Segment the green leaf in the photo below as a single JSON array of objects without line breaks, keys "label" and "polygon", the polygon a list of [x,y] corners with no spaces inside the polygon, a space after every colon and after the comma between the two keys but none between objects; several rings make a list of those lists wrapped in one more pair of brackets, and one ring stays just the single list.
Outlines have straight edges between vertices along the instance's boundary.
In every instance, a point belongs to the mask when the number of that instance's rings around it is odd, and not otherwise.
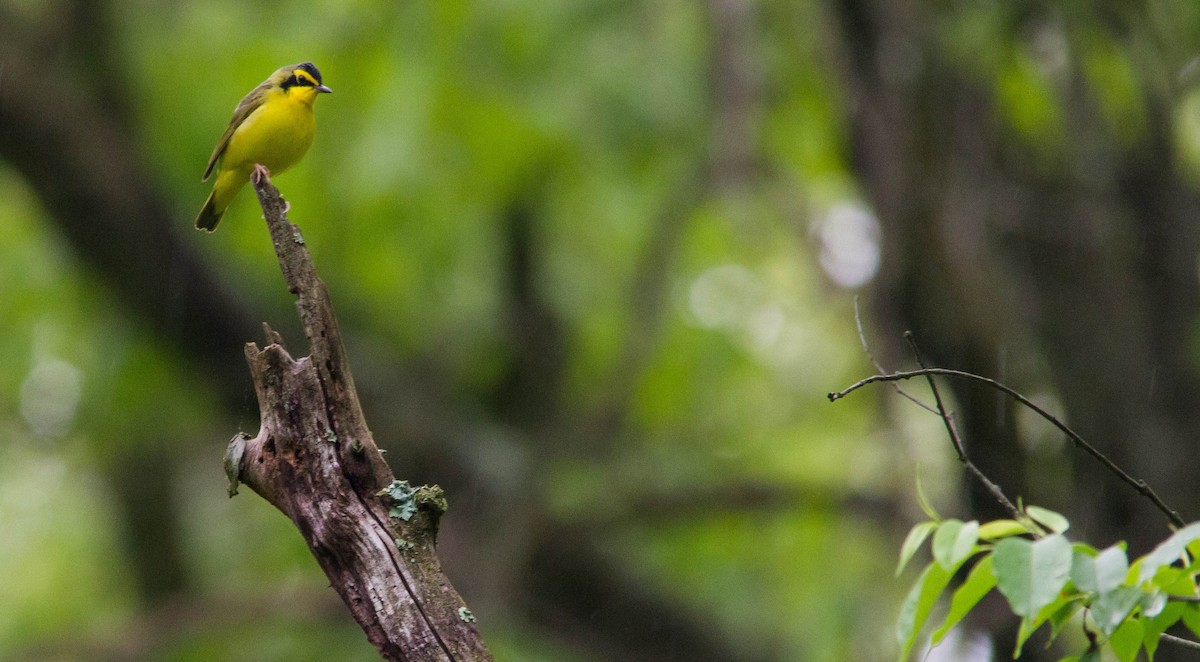
[{"label": "green leaf", "polygon": [[1052,532],[1061,534],[1069,528],[1070,524],[1066,517],[1056,512],[1036,506],[1030,505],[1025,507],[1025,513],[1038,523],[1044,526]]},{"label": "green leaf", "polygon": [[1075,549],[1070,574],[1070,579],[1080,591],[1098,593],[1107,593],[1122,583],[1128,572],[1128,562],[1123,549],[1115,545],[1102,551],[1094,557]]},{"label": "green leaf", "polygon": [[1090,615],[1100,629],[1107,635],[1111,635],[1122,623],[1144,595],[1142,591],[1136,588],[1127,586],[1119,586],[1108,592],[1100,594],[1091,604]]},{"label": "green leaf", "polygon": [[949,519],[939,525],[932,541],[932,553],[935,561],[948,570],[956,568],[971,555],[977,542],[979,525],[977,521],[964,523],[956,519]]},{"label": "green leaf", "polygon": [[936,563],[932,563],[927,566],[910,590],[901,608],[897,623],[897,636],[901,646],[900,661],[906,660],[911,649],[937,599],[948,584],[953,574]]},{"label": "green leaf", "polygon": [[1190,596],[1196,595],[1197,587],[1193,571],[1180,568],[1167,567],[1159,570],[1152,581],[1152,585],[1171,595]]},{"label": "green leaf", "polygon": [[1181,618],[1186,604],[1177,602],[1168,602],[1159,614],[1151,618],[1143,618],[1143,644],[1147,653],[1148,659],[1152,661],[1157,647],[1160,641],[1160,635],[1176,623]]},{"label": "green leaf", "polygon": [[1093,558],[1099,555],[1099,550],[1084,542],[1073,542],[1072,547],[1075,552],[1080,553]]},{"label": "green leaf", "polygon": [[1033,617],[1022,619],[1019,629],[1013,659],[1019,657],[1024,644],[1030,636],[1038,630],[1046,622],[1078,600],[1073,596],[1060,596],[1056,600],[1045,606]]},{"label": "green leaf", "polygon": [[910,530],[903,543],[901,549],[899,561],[895,573],[896,577],[900,575],[903,569],[928,536],[937,528],[937,523],[932,521],[925,521],[915,525]]},{"label": "green leaf", "polygon": [[943,622],[934,632],[932,636],[933,645],[939,644],[954,626],[989,592],[995,587],[996,580],[992,570],[992,555],[988,554],[982,557],[971,570],[964,582],[954,593],[949,610]]},{"label": "green leaf", "polygon": [[981,525],[978,534],[979,538],[983,540],[994,540],[1015,535],[1020,535],[1029,533],[1029,527],[1015,520],[1009,519],[993,520]]},{"label": "green leaf", "polygon": [[1125,551],[1122,547],[1113,545],[1100,552],[1094,561],[1095,577],[1095,591],[1102,593],[1114,589],[1124,581],[1129,567]]},{"label": "green leaf", "polygon": [[943,519],[934,508],[924,491],[919,472],[918,473],[916,483],[916,490],[919,505],[925,514],[931,519],[939,522]]},{"label": "green leaf", "polygon": [[1141,564],[1138,579],[1139,584],[1152,578],[1160,568],[1180,560],[1189,544],[1200,539],[1200,521],[1189,525],[1179,530],[1141,559]]},{"label": "green leaf", "polygon": [[1142,644],[1143,630],[1142,622],[1138,619],[1129,619],[1113,632],[1108,642],[1120,662],[1133,662],[1136,658]]},{"label": "green leaf", "polygon": [[1097,581],[1096,576],[1095,557],[1075,549],[1073,551],[1072,564],[1069,577],[1077,589],[1083,592],[1096,592]]},{"label": "green leaf", "polygon": [[1158,590],[1148,593],[1144,593],[1139,600],[1140,614],[1143,618],[1148,619],[1155,617],[1164,609],[1168,601],[1168,595]]},{"label": "green leaf", "polygon": [[1193,541],[1187,544],[1185,548],[1192,559],[1190,567],[1200,567],[1200,541]]},{"label": "green leaf", "polygon": [[1013,655],[1013,659],[1020,658],[1023,646],[1027,640],[1039,627],[1040,623],[1034,625],[1034,618],[1023,618],[1020,623],[1019,629]]},{"label": "green leaf", "polygon": [[1200,636],[1200,604],[1194,603],[1186,603],[1185,607],[1181,615],[1181,619],[1193,634]]},{"label": "green leaf", "polygon": [[1034,542],[1019,538],[1006,538],[997,543],[993,555],[998,588],[1005,596],[1014,612],[1021,617],[1031,617],[1048,604],[1053,602],[1068,579],[1071,567],[1072,551],[1070,543],[1061,535],[1055,534]]},{"label": "green leaf", "polygon": [[1064,627],[1070,620],[1084,605],[1082,601],[1077,596],[1073,596],[1051,614],[1048,620],[1051,624],[1052,630],[1050,641],[1055,640]]}]

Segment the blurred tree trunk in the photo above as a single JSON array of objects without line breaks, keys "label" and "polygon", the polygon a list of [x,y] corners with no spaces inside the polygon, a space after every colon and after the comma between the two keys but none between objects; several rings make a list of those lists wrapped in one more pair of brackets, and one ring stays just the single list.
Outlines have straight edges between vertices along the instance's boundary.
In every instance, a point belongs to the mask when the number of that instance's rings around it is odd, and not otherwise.
[{"label": "blurred tree trunk", "polygon": [[[922,13],[915,4],[857,0],[835,4],[833,11],[843,35],[837,59],[849,96],[852,160],[882,225],[883,260],[873,299],[873,312],[893,344],[892,354],[899,360],[908,353],[899,344],[900,333],[910,329],[930,362],[990,376],[1000,375],[1013,322],[1004,318],[1007,284],[985,278],[997,258],[989,253],[980,225],[987,220],[974,209],[954,208],[979,194],[978,182],[961,171],[962,142],[977,140],[979,112],[986,109],[986,100],[935,58]],[[960,425],[977,465],[1013,495],[1025,493],[1021,454],[1009,404],[993,390],[956,382]],[[986,492],[971,485],[971,508],[986,518],[1004,514]]]}]

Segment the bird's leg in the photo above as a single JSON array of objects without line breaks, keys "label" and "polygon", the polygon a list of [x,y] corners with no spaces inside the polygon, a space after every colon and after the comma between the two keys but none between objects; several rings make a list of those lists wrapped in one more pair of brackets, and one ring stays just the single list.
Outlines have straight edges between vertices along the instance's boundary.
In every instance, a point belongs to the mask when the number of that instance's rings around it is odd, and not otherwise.
[{"label": "bird's leg", "polygon": [[[256,186],[265,181],[270,184],[270,173],[268,168],[255,162],[254,168],[250,175],[251,182]],[[290,202],[285,199],[283,213],[290,211]]]},{"label": "bird's leg", "polygon": [[264,166],[255,162],[254,169],[250,176],[250,178],[253,184],[258,185],[265,181],[270,184],[270,171]]}]

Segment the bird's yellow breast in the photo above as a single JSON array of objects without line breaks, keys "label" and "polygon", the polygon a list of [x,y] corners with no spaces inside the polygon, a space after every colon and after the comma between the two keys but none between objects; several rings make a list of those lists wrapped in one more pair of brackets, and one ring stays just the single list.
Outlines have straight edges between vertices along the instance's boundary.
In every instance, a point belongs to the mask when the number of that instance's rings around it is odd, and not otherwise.
[{"label": "bird's yellow breast", "polygon": [[311,146],[315,132],[315,119],[312,107],[313,94],[290,94],[283,90],[276,89],[268,92],[263,104],[248,116],[234,132],[222,157],[221,170],[244,171],[248,173],[255,163],[266,166],[273,174],[280,174],[300,160]]}]

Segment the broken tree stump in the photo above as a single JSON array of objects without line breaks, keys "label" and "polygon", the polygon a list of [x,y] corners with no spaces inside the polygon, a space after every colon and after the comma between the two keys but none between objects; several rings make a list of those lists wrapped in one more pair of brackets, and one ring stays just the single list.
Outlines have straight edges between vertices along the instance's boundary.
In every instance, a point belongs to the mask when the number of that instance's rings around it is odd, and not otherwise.
[{"label": "broken tree stump", "polygon": [[396,480],[375,443],[362,413],[332,305],[298,228],[287,220],[284,200],[268,179],[254,183],[288,289],[297,297],[297,308],[309,344],[310,356],[293,359],[277,333],[264,324],[268,345],[260,349],[253,341],[244,347],[261,411],[260,429],[256,437],[240,434],[231,441],[225,460],[233,497],[239,481],[245,484],[293,520],[323,571],[381,656],[388,660],[491,660],[468,608],[442,572],[435,548],[438,520],[447,507],[440,487],[414,487]]}]

